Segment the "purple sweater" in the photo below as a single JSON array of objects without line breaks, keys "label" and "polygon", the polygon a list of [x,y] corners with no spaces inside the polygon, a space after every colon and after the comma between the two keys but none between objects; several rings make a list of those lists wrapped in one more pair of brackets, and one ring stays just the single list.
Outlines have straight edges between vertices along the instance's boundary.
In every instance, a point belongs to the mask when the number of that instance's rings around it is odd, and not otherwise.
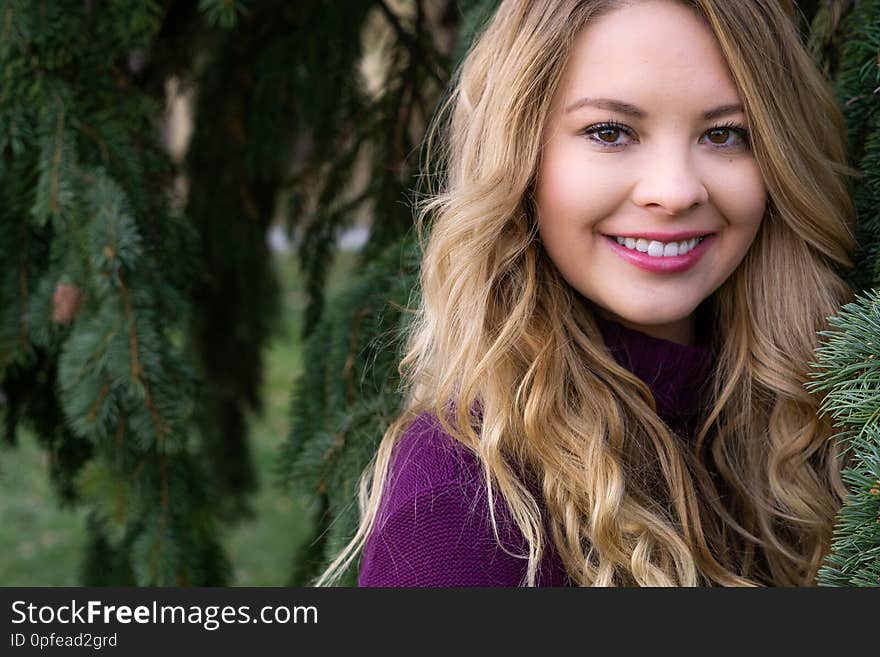
[{"label": "purple sweater", "polygon": [[[493,532],[481,467],[476,457],[442,430],[434,415],[422,414],[404,433],[393,452],[389,478],[380,506],[376,526],[366,542],[359,571],[359,586],[385,587],[518,586],[525,584],[527,544],[497,494],[495,508],[501,542],[512,555],[500,547]],[[702,401],[701,395],[713,361],[711,349],[705,344],[683,345],[655,338],[599,317],[599,325],[606,343],[619,363],[639,377],[652,389],[660,417],[678,434],[687,440],[695,431]],[[538,586],[567,586],[571,583],[547,532],[545,555],[540,564],[537,582]]]}]

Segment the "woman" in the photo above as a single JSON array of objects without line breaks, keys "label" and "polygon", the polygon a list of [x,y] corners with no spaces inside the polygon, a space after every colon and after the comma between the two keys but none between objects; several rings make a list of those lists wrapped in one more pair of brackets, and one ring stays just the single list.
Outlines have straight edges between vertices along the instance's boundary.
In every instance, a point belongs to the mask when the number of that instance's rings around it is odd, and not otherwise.
[{"label": "woman", "polygon": [[421,271],[421,303],[401,367],[407,386],[406,410],[390,427],[362,484],[360,531],[317,583],[331,583],[361,552],[360,585],[396,586],[515,585],[810,585],[829,549],[833,519],[845,493],[839,473],[843,464],[828,421],[816,415],[820,399],[803,388],[820,329],[852,294],[839,275],[853,246],[853,207],[847,192],[843,120],[827,84],[798,39],[789,8],[774,0],[512,1],[504,1],[467,56],[451,97],[443,188],[423,204],[419,227],[432,220]]}]

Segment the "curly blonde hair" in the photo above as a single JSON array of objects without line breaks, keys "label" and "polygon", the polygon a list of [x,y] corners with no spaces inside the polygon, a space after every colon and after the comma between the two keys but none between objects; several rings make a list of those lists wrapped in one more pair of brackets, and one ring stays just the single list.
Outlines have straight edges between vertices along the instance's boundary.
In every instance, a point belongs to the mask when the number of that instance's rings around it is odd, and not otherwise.
[{"label": "curly blonde hair", "polygon": [[[441,188],[422,202],[417,222],[424,250],[420,281],[422,294],[400,367],[407,389],[405,411],[389,428],[360,485],[361,524],[356,535],[316,583],[332,584],[357,557],[374,525],[394,446],[413,419],[426,410],[435,413],[446,431],[481,459],[490,503],[500,493],[528,544],[527,585],[533,585],[548,540],[552,540],[573,582],[582,586],[811,585],[829,548],[834,517],[846,492],[840,477],[842,458],[829,421],[817,415],[821,399],[803,388],[820,330],[829,330],[827,319],[853,297],[838,270],[852,267],[854,210],[847,186],[846,127],[832,92],[799,39],[790,4],[772,0],[682,0],[713,30],[746,109],[753,151],[768,191],[767,209],[756,239],[738,269],[711,297],[711,339],[717,355],[706,413],[693,443],[678,441],[658,415],[650,388],[610,356],[591,311],[561,277],[538,241],[532,193],[548,111],[576,36],[586,23],[622,4],[619,0],[506,0],[468,52],[427,140],[429,158],[442,160]],[[544,504],[539,503],[523,482],[523,472],[538,473]],[[483,411],[479,423],[471,414],[475,402]],[[549,514],[550,536],[543,532],[543,514]],[[717,482],[727,491],[724,503]]]}]

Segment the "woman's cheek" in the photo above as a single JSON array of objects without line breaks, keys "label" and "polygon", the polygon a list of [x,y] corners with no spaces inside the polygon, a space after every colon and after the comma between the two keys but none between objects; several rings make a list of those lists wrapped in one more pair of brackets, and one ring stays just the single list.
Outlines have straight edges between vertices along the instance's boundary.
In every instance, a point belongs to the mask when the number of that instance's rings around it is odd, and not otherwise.
[{"label": "woman's cheek", "polygon": [[620,203],[618,190],[625,186],[620,181],[621,170],[610,170],[593,161],[596,155],[588,152],[583,148],[566,150],[560,149],[548,154],[542,167],[536,197],[538,208],[539,222],[557,230],[563,229],[560,223],[567,224],[569,229],[584,228],[613,214]]},{"label": "woman's cheek", "polygon": [[713,186],[714,196],[714,203],[719,211],[729,224],[741,226],[747,229],[757,230],[765,211],[767,199],[766,187],[757,164],[754,160],[743,161],[741,167],[736,171],[727,171],[726,175],[718,177]]}]

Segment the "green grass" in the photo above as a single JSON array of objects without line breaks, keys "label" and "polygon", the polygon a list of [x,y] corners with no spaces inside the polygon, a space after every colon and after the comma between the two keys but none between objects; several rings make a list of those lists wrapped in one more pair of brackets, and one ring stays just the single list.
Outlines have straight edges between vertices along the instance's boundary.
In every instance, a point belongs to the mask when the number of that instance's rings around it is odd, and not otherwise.
[{"label": "green grass", "polygon": [[[293,255],[274,260],[282,285],[283,332],[270,342],[265,353],[265,379],[263,385],[264,414],[249,418],[251,451],[259,481],[259,489],[253,497],[254,518],[225,530],[222,540],[233,565],[232,586],[284,586],[290,574],[295,550],[310,533],[313,513],[306,500],[296,498],[276,485],[272,474],[281,448],[289,432],[289,408],[292,385],[302,368],[302,347],[300,337],[300,321],[306,301]],[[82,553],[86,537],[85,526],[86,510],[81,508],[60,508],[49,483],[47,459],[32,434],[20,430],[18,447],[0,446],[0,586],[77,586]],[[344,286],[354,262],[353,254],[340,254],[331,272],[328,287],[330,294]]]},{"label": "green grass", "polygon": [[46,585],[77,586],[80,557],[85,544],[85,509],[60,508],[48,478],[48,459],[33,435],[28,432],[19,432],[19,447],[13,448],[4,442],[0,448],[0,572],[0,586],[31,586]]}]

